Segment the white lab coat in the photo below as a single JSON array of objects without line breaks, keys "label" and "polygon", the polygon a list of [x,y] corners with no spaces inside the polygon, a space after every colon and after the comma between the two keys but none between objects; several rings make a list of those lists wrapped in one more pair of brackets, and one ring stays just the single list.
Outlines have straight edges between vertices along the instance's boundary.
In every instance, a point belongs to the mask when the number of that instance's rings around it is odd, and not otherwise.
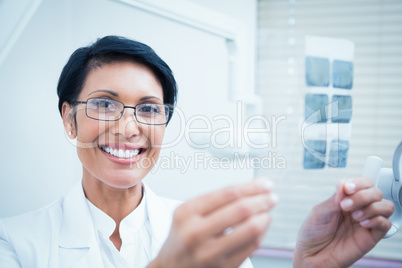
[{"label": "white lab coat", "polygon": [[[95,267],[99,268],[103,267],[102,259],[90,213],[82,187],[80,182],[71,190],[67,196],[41,209],[13,217],[0,219],[0,267],[12,268],[17,267],[68,267],[81,268]],[[151,230],[151,252],[152,260],[156,257],[169,233],[173,212],[181,202],[160,197],[144,185],[147,199],[147,209]],[[241,267],[252,267],[251,262],[247,259]]]}]

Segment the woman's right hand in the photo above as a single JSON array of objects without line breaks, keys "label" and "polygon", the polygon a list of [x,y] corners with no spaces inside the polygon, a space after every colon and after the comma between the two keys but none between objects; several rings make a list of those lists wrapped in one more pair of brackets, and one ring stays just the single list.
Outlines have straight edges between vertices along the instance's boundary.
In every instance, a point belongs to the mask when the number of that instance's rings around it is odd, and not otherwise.
[{"label": "woman's right hand", "polygon": [[184,203],[176,209],[173,218],[172,226],[168,237],[157,257],[149,266],[149,268],[170,267],[238,267],[259,245],[270,223],[270,216],[269,212],[274,206],[278,200],[277,196],[272,192],[273,185],[269,180],[261,179],[241,185],[232,186],[207,194]]}]

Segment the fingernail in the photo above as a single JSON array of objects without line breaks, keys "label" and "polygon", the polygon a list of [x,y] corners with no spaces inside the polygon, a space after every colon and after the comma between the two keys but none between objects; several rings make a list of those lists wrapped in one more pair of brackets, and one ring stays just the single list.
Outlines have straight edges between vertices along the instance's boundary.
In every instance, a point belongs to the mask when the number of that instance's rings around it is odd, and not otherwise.
[{"label": "fingernail", "polygon": [[265,189],[270,191],[273,190],[274,186],[274,184],[271,180],[265,179],[264,179],[260,181],[260,185],[261,184],[264,189],[265,187]]},{"label": "fingernail", "polygon": [[340,204],[343,209],[347,209],[351,207],[352,207],[353,203],[353,200],[349,199],[344,199]]},{"label": "fingernail", "polygon": [[363,217],[364,214],[362,210],[357,210],[359,211],[356,211],[352,213],[352,217],[356,220],[357,220]]},{"label": "fingernail", "polygon": [[356,187],[355,183],[348,182],[346,183],[345,184],[345,188],[347,189],[348,193],[354,193],[356,188]]},{"label": "fingernail", "polygon": [[270,195],[270,197],[271,199],[274,204],[277,204],[279,201],[279,196],[277,194],[273,193]]},{"label": "fingernail", "polygon": [[367,226],[369,224],[370,220],[368,219],[365,220],[360,222],[360,225],[363,226]]}]

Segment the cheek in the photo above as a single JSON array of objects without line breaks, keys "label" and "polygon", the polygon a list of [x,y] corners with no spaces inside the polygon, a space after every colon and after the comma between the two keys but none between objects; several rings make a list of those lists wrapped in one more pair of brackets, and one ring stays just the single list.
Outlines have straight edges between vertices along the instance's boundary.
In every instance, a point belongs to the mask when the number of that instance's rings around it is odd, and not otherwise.
[{"label": "cheek", "polygon": [[153,126],[148,128],[147,135],[152,147],[159,148],[162,144],[164,134],[165,130],[165,126]]},{"label": "cheek", "polygon": [[105,131],[105,125],[102,121],[94,120],[90,119],[85,116],[84,118],[78,118],[77,116],[77,139],[79,142],[84,143],[83,145],[86,145],[86,143],[92,143]]}]

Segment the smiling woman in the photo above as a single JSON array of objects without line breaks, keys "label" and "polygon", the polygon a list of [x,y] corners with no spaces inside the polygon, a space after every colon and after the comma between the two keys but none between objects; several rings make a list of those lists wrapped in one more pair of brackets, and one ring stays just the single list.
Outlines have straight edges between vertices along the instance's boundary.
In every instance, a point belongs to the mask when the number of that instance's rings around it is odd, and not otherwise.
[{"label": "smiling woman", "polygon": [[[270,222],[269,210],[273,207],[277,199],[271,191],[273,186],[267,181],[258,181],[231,187],[203,196],[179,206],[180,202],[156,196],[142,181],[154,166],[158,158],[166,127],[172,115],[177,96],[176,82],[168,65],[147,45],[121,37],[107,35],[90,46],[77,49],[71,56],[61,74],[58,85],[59,108],[68,137],[77,141],[77,153],[83,168],[82,180],[64,197],[47,207],[18,216],[0,220],[0,263],[9,267],[144,267],[148,265],[155,267],[184,267],[222,265],[251,267],[248,257],[259,244]],[[212,241],[217,248],[212,253],[209,245]],[[172,228],[167,244],[162,247],[168,236],[171,224]],[[225,230],[231,227],[233,231],[228,235]]]}]

